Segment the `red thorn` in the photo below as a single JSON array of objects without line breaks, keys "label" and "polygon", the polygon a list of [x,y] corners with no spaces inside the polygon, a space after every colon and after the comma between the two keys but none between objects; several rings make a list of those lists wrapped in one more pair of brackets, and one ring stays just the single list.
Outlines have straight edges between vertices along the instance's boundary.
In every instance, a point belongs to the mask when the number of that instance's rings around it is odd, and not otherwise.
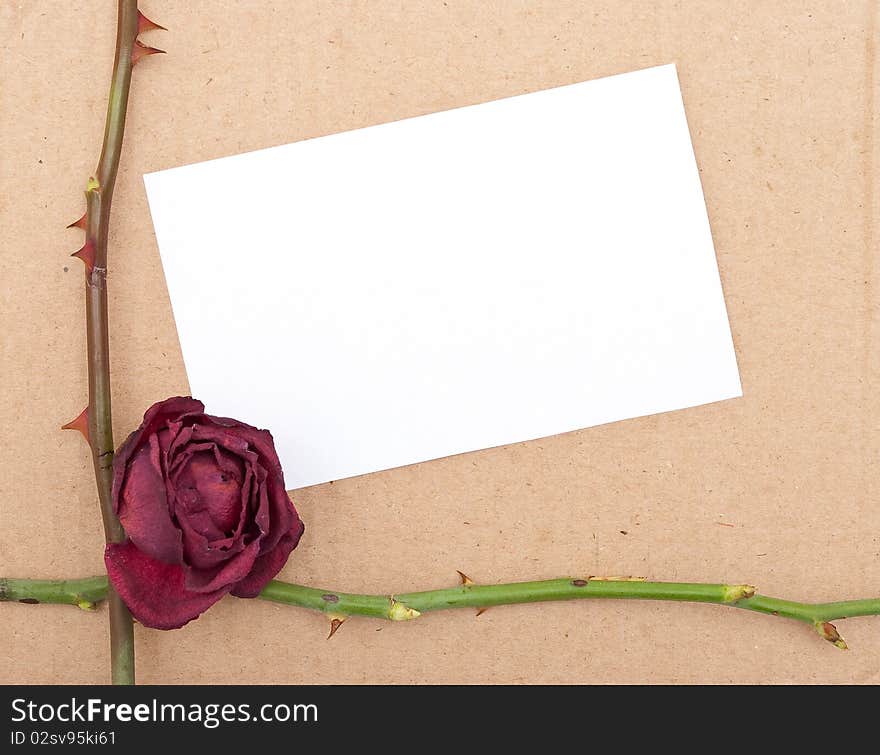
[{"label": "red thorn", "polygon": [[470,586],[475,584],[471,578],[460,570],[456,570],[460,577],[462,586]]},{"label": "red thorn", "polygon": [[83,247],[71,255],[72,257],[76,257],[82,260],[86,266],[87,272],[91,273],[94,268],[95,260],[95,249],[92,240],[87,240]]},{"label": "red thorn", "polygon": [[88,405],[75,419],[61,427],[62,430],[78,430],[83,436],[87,443],[90,442],[89,435],[88,418],[89,416]]},{"label": "red thorn", "polygon": [[84,213],[80,218],[67,226],[68,229],[73,228],[78,228],[85,231],[87,226],[87,213]]},{"label": "red thorn", "polygon": [[328,640],[333,637],[345,621],[344,619],[335,618],[331,620],[330,630],[327,638]]},{"label": "red thorn", "polygon": [[488,607],[481,607],[483,608],[478,608],[476,612],[476,617],[480,616],[488,610]]},{"label": "red thorn", "polygon": [[165,53],[165,51],[145,45],[136,39],[132,48],[131,57],[132,65],[136,64],[143,58],[153,54],[161,53]]},{"label": "red thorn", "polygon": [[166,28],[150,20],[138,9],[138,35],[147,31],[154,30],[167,30]]}]

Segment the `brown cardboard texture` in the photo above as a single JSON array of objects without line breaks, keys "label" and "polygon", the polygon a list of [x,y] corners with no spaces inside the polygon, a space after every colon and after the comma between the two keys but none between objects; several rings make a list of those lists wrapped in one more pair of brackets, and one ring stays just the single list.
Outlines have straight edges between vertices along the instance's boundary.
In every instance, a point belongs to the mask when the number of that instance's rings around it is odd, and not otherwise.
[{"label": "brown cardboard texture", "polygon": [[[149,41],[169,52],[141,62],[135,74],[110,240],[109,280],[116,438],[125,438],[151,402],[189,391],[142,182],[144,172],[676,61],[703,184],[744,387],[744,398],[359,477],[293,492],[308,529],[281,577],[338,590],[391,593],[456,584],[458,568],[480,583],[576,574],[636,574],[654,579],[752,583],[766,594],[811,601],[876,596],[880,582],[880,345],[877,250],[877,4],[871,0],[850,3],[666,1],[639,3],[419,1],[191,3],[175,0],[144,0],[143,11],[171,31],[150,33]],[[0,573],[7,576],[70,577],[101,573],[103,543],[90,460],[80,437],[57,429],[82,409],[86,394],[82,269],[68,257],[80,238],[63,227],[82,213],[82,190],[98,156],[115,34],[114,2],[44,0],[0,5],[0,128],[3,248]],[[880,682],[880,625],[875,617],[839,622],[851,652],[839,652],[804,625],[716,606],[592,601],[493,608],[477,619],[471,610],[441,612],[398,624],[352,618],[328,642],[326,617],[285,606],[227,598],[189,626],[171,633],[136,628],[138,680],[145,683],[373,683]],[[106,607],[93,614],[62,606],[0,606],[0,681],[87,683],[109,680]]]}]

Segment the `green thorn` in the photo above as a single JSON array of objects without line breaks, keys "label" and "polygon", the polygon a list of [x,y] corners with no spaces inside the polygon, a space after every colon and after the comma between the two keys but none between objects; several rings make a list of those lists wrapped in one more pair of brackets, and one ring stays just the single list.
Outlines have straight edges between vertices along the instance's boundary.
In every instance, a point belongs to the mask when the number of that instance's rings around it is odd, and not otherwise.
[{"label": "green thorn", "polygon": [[754,597],[757,591],[756,587],[749,585],[725,585],[723,600],[726,603],[733,603],[748,598]]},{"label": "green thorn", "polygon": [[848,650],[848,647],[836,628],[831,622],[816,622],[814,626],[819,635],[839,649]]},{"label": "green thorn", "polygon": [[421,615],[420,612],[390,597],[391,602],[388,616],[391,621],[404,621],[416,619]]}]

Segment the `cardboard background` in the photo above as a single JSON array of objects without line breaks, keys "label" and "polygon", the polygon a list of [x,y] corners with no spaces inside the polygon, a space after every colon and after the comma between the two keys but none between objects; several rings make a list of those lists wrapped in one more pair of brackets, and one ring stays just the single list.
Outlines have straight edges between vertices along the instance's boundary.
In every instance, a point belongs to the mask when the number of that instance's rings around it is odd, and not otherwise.
[{"label": "cardboard background", "polygon": [[[482,582],[588,574],[636,574],[656,579],[749,582],[768,594],[808,601],[875,596],[880,585],[880,516],[877,465],[880,421],[877,238],[876,2],[542,2],[455,0],[328,2],[143,0],[146,14],[171,29],[145,38],[168,52],[137,67],[111,233],[110,282],[115,425],[119,441],[136,426],[146,405],[188,390],[141,178],[149,171],[673,61],[677,63],[709,211],[744,387],[745,398],[426,463],[295,492],[308,532],[280,576],[328,588],[389,593],[455,584],[458,568]],[[86,389],[81,268],[66,256],[81,240],[63,227],[81,213],[83,186],[98,157],[115,29],[115,4],[107,0],[0,2],[0,226],[3,230],[0,572],[13,576],[82,576],[102,571],[102,537],[87,449],[77,435],[57,430],[83,406]],[[329,643],[325,617],[273,604],[227,598],[186,629],[168,633],[136,629],[139,682],[880,682],[879,619],[852,619],[838,624],[853,651],[840,653],[799,624],[712,606],[594,602],[496,608],[476,619],[471,611],[433,614],[403,625],[351,619]],[[0,607],[0,682],[102,682],[108,680],[106,613],[9,604]]]}]

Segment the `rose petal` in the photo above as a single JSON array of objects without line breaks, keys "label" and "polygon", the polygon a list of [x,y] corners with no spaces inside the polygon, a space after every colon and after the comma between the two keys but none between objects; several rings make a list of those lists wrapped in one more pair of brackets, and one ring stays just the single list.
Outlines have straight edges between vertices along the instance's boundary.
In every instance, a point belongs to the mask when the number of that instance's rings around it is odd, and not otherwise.
[{"label": "rose petal", "polygon": [[212,569],[194,569],[190,567],[184,567],[185,580],[184,584],[186,588],[195,592],[210,592],[224,587],[228,589],[236,583],[245,578],[253,566],[259,552],[260,541],[254,541],[240,552],[235,554],[220,565]]},{"label": "rose petal", "polygon": [[266,486],[269,502],[269,517],[270,525],[268,534],[264,537],[263,552],[268,552],[279,542],[281,537],[293,527],[294,522],[298,517],[296,510],[284,487],[283,479],[278,476],[270,476],[266,482]]},{"label": "rose petal", "polygon": [[150,556],[166,563],[181,563],[183,556],[182,538],[180,532],[173,522],[170,513],[161,468],[159,443],[155,435],[150,435],[148,444],[139,448],[129,463],[117,506],[119,518],[128,536],[138,548]]},{"label": "rose petal", "polygon": [[274,578],[286,563],[290,554],[297,546],[304,531],[304,526],[301,520],[297,519],[292,529],[284,535],[273,550],[257,558],[249,574],[235,585],[231,591],[232,595],[243,598],[255,598],[270,580]]},{"label": "rose petal", "polygon": [[193,455],[182,469],[176,480],[179,496],[181,489],[189,489],[198,493],[198,510],[207,512],[214,527],[223,533],[229,533],[235,529],[241,514],[241,483],[238,478],[220,466],[217,449],[213,448],[211,453],[202,452]]},{"label": "rose petal", "polygon": [[219,447],[215,444],[213,444],[215,459],[219,468],[228,475],[235,478],[240,484],[243,480],[246,466],[243,460],[239,455],[231,453],[227,450]]},{"label": "rose petal", "polygon": [[119,505],[119,497],[127,466],[130,458],[143,443],[144,439],[157,432],[167,421],[188,413],[200,413],[204,411],[204,406],[201,402],[188,397],[173,397],[155,404],[148,409],[139,428],[130,434],[115,453],[113,464],[114,474],[112,497],[115,506]]},{"label": "rose petal", "polygon": [[132,542],[120,544],[107,544],[105,551],[105,562],[110,580],[134,617],[144,626],[160,629],[172,629],[179,628],[198,616],[227,593],[229,588],[199,593],[187,590],[184,585],[184,572],[180,566],[163,563],[152,558],[136,548]]},{"label": "rose petal", "polygon": [[258,484],[255,496],[251,500],[251,508],[252,520],[258,528],[261,536],[267,535],[270,531],[271,524],[270,509],[270,505],[268,493],[268,486],[264,480],[261,482],[259,474],[261,467],[256,465]]},{"label": "rose petal", "polygon": [[168,465],[168,477],[174,481],[193,453],[210,450],[216,445],[209,442],[191,442],[193,427],[188,427],[182,429],[175,437],[167,451]]},{"label": "rose petal", "polygon": [[251,501],[255,495],[258,488],[258,482],[252,465],[247,465],[245,469],[245,473],[240,493],[241,516],[233,536],[234,540],[241,538],[245,528],[250,522]]},{"label": "rose petal", "polygon": [[207,415],[200,420],[211,424],[200,425],[199,437],[212,439],[221,444],[234,433],[240,434],[239,440],[245,439],[252,455],[256,452],[260,462],[253,467],[260,482],[255,495],[251,500],[254,505],[252,520],[256,523],[263,538],[262,553],[269,553],[293,526],[298,515],[286,491],[282,472],[271,433],[228,418],[221,418]]},{"label": "rose petal", "polygon": [[[251,449],[250,445],[246,439],[236,434],[235,428],[217,426],[210,422],[202,423],[202,421],[213,419],[206,415],[199,418],[199,423],[181,432],[179,441],[174,444],[169,451],[172,456],[185,452],[186,443],[214,443],[220,448],[241,459],[244,463],[260,461],[260,456],[256,451]],[[178,463],[175,457],[174,465]],[[190,437],[185,434],[191,432]]]},{"label": "rose petal", "polygon": [[250,519],[248,515],[250,497],[253,493],[256,484],[252,469],[248,466],[244,471],[244,479],[240,492],[240,507],[241,515],[235,529],[229,536],[207,541],[207,545],[212,549],[225,549],[228,554],[242,550],[244,543],[243,532]]},{"label": "rose petal", "polygon": [[[213,547],[212,543],[223,538],[219,536],[207,537],[194,527],[190,517],[178,515],[178,522],[183,534],[184,562],[196,569],[212,569],[244,549],[245,544],[242,539],[234,540],[231,546],[224,549]],[[202,524],[206,524],[203,519]]]},{"label": "rose petal", "polygon": [[[264,508],[262,497],[255,518],[264,536],[262,552],[267,553],[275,547],[283,536],[293,527],[298,515],[286,492],[281,464],[278,458],[271,432],[251,426],[233,419],[209,415],[205,415],[201,422],[209,422],[224,428],[228,428],[246,441],[259,454],[260,464],[267,470],[266,493],[268,509]],[[207,434],[204,430],[202,436]]]},{"label": "rose petal", "polygon": [[270,431],[254,427],[233,419],[205,414],[202,420],[203,424],[209,422],[221,428],[229,428],[237,436],[244,439],[259,455],[261,461],[270,473],[274,470],[281,474],[281,465],[274,444],[274,440]]}]

